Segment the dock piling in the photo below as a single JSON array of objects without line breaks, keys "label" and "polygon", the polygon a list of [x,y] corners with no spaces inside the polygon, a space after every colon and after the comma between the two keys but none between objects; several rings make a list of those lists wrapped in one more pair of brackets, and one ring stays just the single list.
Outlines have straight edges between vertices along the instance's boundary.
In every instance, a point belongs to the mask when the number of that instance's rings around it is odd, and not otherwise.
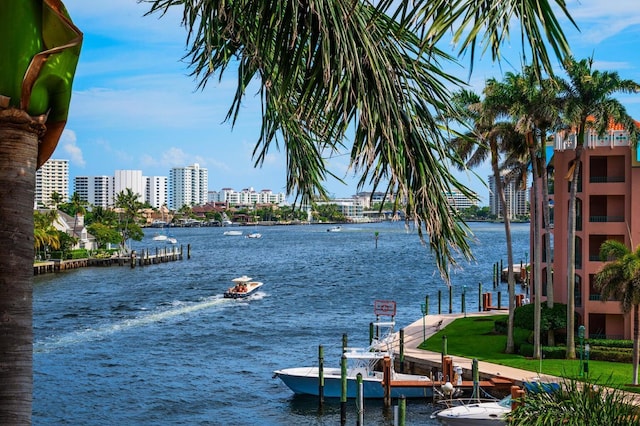
[{"label": "dock piling", "polygon": [[322,409],[324,404],[324,349],[322,345],[319,345],[318,353],[319,369],[319,408]]},{"label": "dock piling", "polygon": [[341,425],[345,426],[346,422],[347,395],[347,359],[344,353],[341,358],[341,384],[340,413]]}]

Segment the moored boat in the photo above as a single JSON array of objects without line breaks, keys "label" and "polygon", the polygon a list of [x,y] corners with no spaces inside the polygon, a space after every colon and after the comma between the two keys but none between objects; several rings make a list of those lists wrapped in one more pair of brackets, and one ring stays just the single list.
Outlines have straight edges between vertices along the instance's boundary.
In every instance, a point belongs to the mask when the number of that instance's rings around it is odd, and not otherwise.
[{"label": "moored boat", "polygon": [[[383,385],[384,373],[378,368],[380,363],[388,357],[390,364],[390,375],[392,383],[401,381],[405,382],[406,386],[390,386],[391,398],[397,398],[403,395],[407,398],[428,398],[433,397],[433,383],[428,376],[399,373],[393,369],[393,340],[395,336],[393,332],[395,321],[377,321],[372,324],[379,330],[386,328],[386,332],[382,330],[380,338],[375,340],[367,348],[347,348],[343,351],[343,355],[347,362],[346,378],[347,382],[346,398],[356,398],[358,386],[357,379],[358,374],[362,374],[363,390],[363,398],[368,399],[382,399],[385,395],[385,390]],[[274,371],[274,377],[277,377],[296,394],[319,395],[319,383],[320,371],[319,367],[295,367]],[[338,367],[322,369],[324,386],[323,395],[328,398],[342,397],[342,369]],[[395,313],[395,302],[383,301],[376,301],[376,315],[385,315],[393,317]]]},{"label": "moored boat", "polygon": [[510,395],[500,400],[490,401],[474,400],[447,408],[436,413],[435,416],[442,424],[449,426],[501,426],[507,424],[507,417],[511,410],[511,397]]},{"label": "moored boat", "polygon": [[[383,372],[374,370],[375,365],[390,353],[378,351],[370,352],[365,349],[357,349],[344,352],[349,364],[347,371],[347,398],[356,398],[358,389],[357,378],[358,373],[362,374],[363,390],[363,398],[368,399],[384,399]],[[296,394],[319,395],[319,367],[295,367],[275,371],[273,376],[278,378]],[[431,380],[426,376],[399,373],[392,371],[392,380],[418,382],[424,382],[424,387],[417,386],[405,387],[391,387],[391,398],[397,398],[403,395],[407,398],[428,398],[433,396],[433,389]],[[324,389],[323,396],[329,398],[340,398],[342,389],[341,368],[337,367],[323,368]]]},{"label": "moored boat", "polygon": [[254,281],[248,276],[244,275],[244,276],[233,279],[234,285],[224,292],[224,298],[246,298],[254,292],[264,284],[258,281]]}]

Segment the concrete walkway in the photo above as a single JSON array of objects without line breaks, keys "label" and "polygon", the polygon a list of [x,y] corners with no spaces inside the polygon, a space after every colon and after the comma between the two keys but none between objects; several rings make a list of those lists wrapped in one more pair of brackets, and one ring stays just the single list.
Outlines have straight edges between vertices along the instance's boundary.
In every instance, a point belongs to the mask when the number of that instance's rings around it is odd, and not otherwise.
[{"label": "concrete walkway", "polygon": [[[416,349],[422,342],[455,320],[464,316],[463,314],[442,314],[440,315],[429,315],[416,321],[408,326],[404,327],[404,354],[407,361],[421,362],[428,365],[441,365],[442,353]],[[499,377],[512,380],[515,385],[522,386],[523,381],[541,380],[547,382],[561,382],[561,378],[549,375],[538,375],[538,373],[487,362],[479,361],[478,365],[481,378]],[[465,380],[471,380],[472,359],[450,355],[453,360],[453,364],[462,367]],[[492,316],[500,313],[494,311],[475,313],[468,313],[467,316]],[[394,351],[399,354],[399,336],[395,340]]]}]

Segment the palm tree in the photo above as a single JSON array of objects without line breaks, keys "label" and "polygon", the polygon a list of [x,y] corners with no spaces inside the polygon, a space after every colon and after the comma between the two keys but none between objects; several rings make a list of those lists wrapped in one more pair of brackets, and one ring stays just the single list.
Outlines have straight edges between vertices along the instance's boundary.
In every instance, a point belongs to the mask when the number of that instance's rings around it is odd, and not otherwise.
[{"label": "palm tree", "polygon": [[[546,135],[548,130],[557,126],[560,104],[557,93],[557,85],[554,79],[542,79],[529,67],[525,67],[521,74],[507,73],[502,83],[493,83],[491,89],[499,101],[499,106],[507,106],[503,112],[511,116],[515,123],[516,129],[525,136],[526,144],[521,146],[514,146],[510,155],[510,162],[517,165],[517,169],[521,174],[526,172],[523,166],[530,165],[533,176],[531,208],[533,224],[533,250],[531,262],[534,268],[533,275],[535,300],[534,325],[534,358],[541,358],[540,323],[541,317],[542,275],[542,248],[541,241],[545,243],[547,256],[551,255],[549,228],[549,197],[546,182]],[[553,285],[551,268],[547,268],[547,307],[553,308]],[[553,341],[553,330],[549,330],[549,338]]]},{"label": "palm tree", "polygon": [[87,201],[83,200],[77,192],[74,192],[72,196],[70,201],[71,207],[74,213],[74,220],[73,237],[79,237],[76,231],[77,224],[78,222],[78,218],[86,213],[86,206],[89,205]]},{"label": "palm tree", "polygon": [[0,4],[0,56],[4,65],[0,67],[0,239],[2,246],[11,248],[0,259],[1,295],[0,301],[0,365],[0,424],[30,424],[33,382],[32,365],[32,295],[34,230],[33,207],[36,168],[43,164],[54,150],[66,122],[73,78],[83,35],[73,25],[60,0],[2,0]]},{"label": "palm tree", "polygon": [[630,141],[637,140],[638,130],[634,121],[628,114],[620,102],[612,97],[615,93],[632,93],[640,91],[640,85],[631,80],[622,80],[616,72],[602,72],[592,69],[593,62],[592,58],[578,61],[571,57],[565,60],[563,65],[569,80],[559,79],[561,95],[564,103],[563,112],[565,121],[575,131],[576,137],[574,158],[570,165],[568,178],[571,182],[569,199],[567,263],[567,358],[572,359],[576,358],[575,347],[575,324],[574,320],[575,306],[575,288],[576,272],[575,268],[576,218],[577,191],[586,131],[589,126],[602,135],[613,121],[623,126],[630,134]]},{"label": "palm tree", "polygon": [[34,211],[34,246],[36,250],[38,250],[43,247],[50,246],[56,251],[61,245],[60,239],[58,234],[53,226],[54,221],[58,218],[57,210],[50,210],[45,213],[41,213],[37,211]]},{"label": "palm tree", "polygon": [[614,240],[607,240],[600,246],[600,258],[603,262],[607,262],[595,276],[595,285],[601,292],[601,300],[606,301],[612,298],[620,301],[622,313],[627,314],[633,309],[633,385],[638,385],[638,365],[640,361],[640,323],[639,318],[640,296],[640,246],[633,252],[622,242]]},{"label": "palm tree", "polygon": [[[448,0],[382,1],[375,7],[360,0],[348,2],[320,0],[282,2],[273,0],[245,1],[145,0],[151,2],[151,12],[163,12],[172,6],[184,7],[184,23],[189,32],[191,64],[202,88],[215,73],[223,73],[232,62],[238,62],[238,88],[228,116],[235,123],[247,86],[254,77],[259,77],[264,114],[260,142],[256,147],[258,165],[264,159],[271,144],[280,137],[287,154],[287,191],[298,191],[309,202],[315,193],[325,194],[322,184],[329,173],[323,156],[340,150],[349,124],[356,129],[350,162],[364,182],[387,183],[392,192],[407,197],[409,213],[425,226],[440,269],[448,277],[446,266],[457,250],[470,257],[467,229],[450,213],[444,193],[455,187],[467,195],[469,191],[452,176],[443,161],[449,158],[444,138],[439,132],[432,110],[449,108],[447,84],[457,80],[443,71],[440,62],[453,59],[433,45],[454,28],[454,40],[473,59],[478,39],[498,59],[502,40],[508,38],[512,24],[519,21],[523,42],[537,69],[551,69],[548,47],[560,58],[570,51],[553,8],[569,17],[564,0],[464,0],[456,3]],[[0,360],[7,368],[0,369],[0,424],[31,422],[32,360],[31,300],[33,215],[32,208],[36,168],[50,157],[64,127],[82,35],[69,18],[61,0],[1,0],[0,5],[0,57],[8,66],[0,67],[0,124],[0,237],[13,255],[0,258],[0,276],[13,278],[3,285],[0,311],[16,321],[0,321]]]},{"label": "palm tree", "polygon": [[[504,188],[504,175],[499,164],[501,153],[505,151],[506,147],[516,144],[522,138],[508,121],[498,121],[500,107],[496,108],[497,97],[488,97],[483,103],[477,94],[463,89],[452,96],[456,116],[465,118],[465,125],[469,130],[466,134],[458,136],[452,140],[453,149],[464,162],[460,167],[473,168],[479,166],[489,159],[491,164],[497,195],[500,201],[506,237],[508,272],[507,277],[509,296],[509,311],[507,344],[505,351],[512,354],[515,349],[514,344],[513,327],[515,303],[515,283],[513,269],[513,256],[510,215],[511,213],[508,209]],[[486,88],[492,87],[490,81]],[[490,95],[492,91],[486,90]]]},{"label": "palm tree", "polygon": [[121,247],[126,250],[126,241],[130,238],[138,234],[139,228],[136,221],[140,216],[139,210],[140,210],[143,204],[139,201],[140,195],[133,192],[132,188],[126,188],[125,190],[117,194],[114,205],[117,208],[121,209],[120,218],[121,236],[122,234]]},{"label": "palm tree", "polygon": [[[262,130],[254,152],[260,165],[271,146],[281,138],[288,159],[287,192],[300,194],[302,202],[309,205],[316,194],[326,197],[323,183],[329,174],[324,156],[341,152],[347,131],[354,130],[350,167],[360,176],[359,189],[371,183],[373,192],[380,186],[406,200],[406,214],[417,222],[420,238],[424,228],[441,274],[448,280],[448,266],[456,263],[455,251],[471,258],[468,240],[469,229],[448,206],[446,194],[454,189],[471,198],[472,193],[451,174],[449,164],[458,162],[446,148],[445,136],[440,130],[436,111],[451,110],[447,86],[461,82],[443,71],[441,63],[454,59],[437,47],[436,43],[451,33],[463,52],[474,52],[479,33],[486,34],[484,47],[498,58],[501,42],[510,32],[511,18],[518,18],[537,66],[551,69],[547,52],[547,40],[559,57],[567,53],[568,47],[560,26],[548,1],[527,0],[465,1],[434,0],[365,2],[328,0],[236,2],[181,0],[151,0],[151,12],[165,13],[173,5],[183,9],[183,24],[188,30],[189,57],[200,87],[204,87],[211,77],[225,72],[232,63],[238,61],[238,87],[227,118],[235,122],[248,82],[258,79],[263,110]],[[563,1],[558,1],[559,10],[569,16]]]},{"label": "palm tree", "polygon": [[53,207],[56,209],[57,209],[59,204],[64,200],[63,195],[55,191],[51,193],[50,198],[50,202],[53,203]]}]

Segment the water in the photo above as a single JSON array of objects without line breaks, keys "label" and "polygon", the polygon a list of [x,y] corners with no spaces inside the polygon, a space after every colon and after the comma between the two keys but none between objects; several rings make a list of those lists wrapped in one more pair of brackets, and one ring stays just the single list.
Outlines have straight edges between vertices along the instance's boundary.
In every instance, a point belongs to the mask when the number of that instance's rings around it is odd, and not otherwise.
[{"label": "water", "polygon": [[[191,228],[171,230],[183,247],[191,243],[191,259],[144,267],[89,268],[34,277],[34,386],[33,425],[340,425],[340,403],[330,400],[319,413],[316,398],[295,396],[272,374],[275,369],[316,364],[318,345],[324,345],[327,366],[338,365],[342,335],[348,334],[350,347],[367,345],[369,323],[374,320],[373,303],[377,299],[396,300],[398,329],[421,318],[421,305],[429,294],[431,314],[437,311],[437,290],[443,291],[443,312],[448,311],[448,291],[435,269],[427,248],[422,246],[415,232],[406,230],[400,222],[344,226],[341,232],[328,233],[325,226],[291,226],[259,228],[263,239],[223,236],[221,228]],[[454,312],[460,312],[460,288],[467,285],[467,310],[477,310],[477,283],[482,282],[486,291],[492,287],[492,264],[506,258],[503,224],[471,224],[478,241],[473,248],[478,261],[453,274]],[[245,274],[264,282],[264,286],[247,300],[222,299],[222,294],[233,278]],[[408,401],[406,419],[408,425],[438,424],[428,418],[433,408],[427,401]],[[365,401],[365,425],[393,425],[393,413],[384,411],[381,402]],[[513,226],[515,259],[519,262],[528,248],[528,223]],[[143,241],[134,243],[133,249],[159,246],[150,230]],[[355,424],[357,419],[354,403],[349,402],[347,424]],[[373,233],[379,232],[377,247]]]}]

